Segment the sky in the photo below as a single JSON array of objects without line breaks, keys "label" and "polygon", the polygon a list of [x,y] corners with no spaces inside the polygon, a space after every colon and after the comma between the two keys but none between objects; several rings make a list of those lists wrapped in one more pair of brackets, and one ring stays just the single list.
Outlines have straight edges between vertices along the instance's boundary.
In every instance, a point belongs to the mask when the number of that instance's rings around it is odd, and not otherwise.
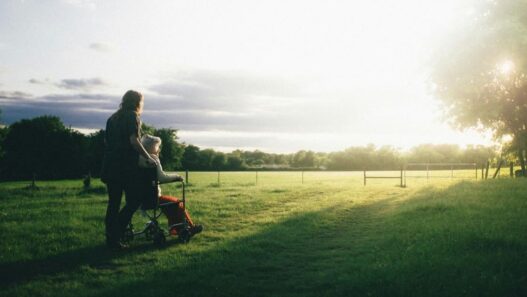
[{"label": "sky", "polygon": [[202,1],[152,0],[148,1],[80,0],[1,0],[0,5],[0,104],[2,123],[10,124],[20,119],[49,114],[59,116],[67,126],[87,132],[103,128],[109,115],[116,110],[125,91],[131,88],[143,92],[145,99],[142,120],[151,126],[177,128],[180,141],[227,152],[236,149],[260,150],[271,152],[293,152],[303,149],[329,152],[366,144],[390,145],[403,150],[422,143],[491,144],[490,134],[473,131],[459,131],[449,126],[439,100],[433,95],[433,83],[429,78],[435,52],[453,31],[462,29],[473,10],[471,0],[297,1]]}]

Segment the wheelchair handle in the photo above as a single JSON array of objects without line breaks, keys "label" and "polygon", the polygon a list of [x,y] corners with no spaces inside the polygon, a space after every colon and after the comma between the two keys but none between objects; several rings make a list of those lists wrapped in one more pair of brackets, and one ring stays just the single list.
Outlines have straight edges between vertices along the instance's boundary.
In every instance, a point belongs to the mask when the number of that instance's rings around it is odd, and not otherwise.
[{"label": "wheelchair handle", "polygon": [[185,187],[186,189],[186,185],[185,181],[178,181],[181,183],[182,189],[182,200],[183,204],[185,201],[186,191]]},{"label": "wheelchair handle", "polygon": [[185,190],[186,185],[184,181],[181,182],[182,186],[182,199],[185,204],[185,198],[186,188]]}]

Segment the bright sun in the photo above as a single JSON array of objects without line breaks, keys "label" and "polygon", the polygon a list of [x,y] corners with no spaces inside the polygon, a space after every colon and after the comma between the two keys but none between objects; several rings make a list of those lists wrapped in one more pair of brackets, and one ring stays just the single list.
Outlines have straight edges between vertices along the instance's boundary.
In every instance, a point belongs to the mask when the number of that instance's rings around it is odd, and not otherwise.
[{"label": "bright sun", "polygon": [[508,60],[506,60],[498,66],[500,73],[506,75],[512,72],[514,68],[514,64],[512,61]]}]

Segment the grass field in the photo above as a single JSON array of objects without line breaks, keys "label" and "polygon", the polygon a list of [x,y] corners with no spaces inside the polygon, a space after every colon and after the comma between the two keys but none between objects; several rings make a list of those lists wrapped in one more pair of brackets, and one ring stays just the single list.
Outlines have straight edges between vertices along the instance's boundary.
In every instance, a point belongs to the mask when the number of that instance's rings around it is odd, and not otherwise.
[{"label": "grass field", "polygon": [[[0,183],[0,296],[527,296],[527,180],[502,178],[482,181],[468,178],[412,178],[406,188],[397,187],[399,180],[372,180],[364,187],[362,172],[305,172],[303,185],[301,172],[260,172],[256,183],[256,173],[233,173],[221,173],[219,186],[216,173],[191,173],[187,204],[195,221],[204,225],[206,230],[184,245],[170,239],[164,247],[156,248],[149,242],[138,240],[125,252],[113,252],[105,249],[103,222],[107,198],[103,185],[97,180],[89,191],[83,191],[80,180],[37,183],[39,190],[26,189],[28,182]],[[173,185],[163,185],[163,192],[177,195],[180,190]],[[137,226],[145,222],[139,215],[133,220]]]}]

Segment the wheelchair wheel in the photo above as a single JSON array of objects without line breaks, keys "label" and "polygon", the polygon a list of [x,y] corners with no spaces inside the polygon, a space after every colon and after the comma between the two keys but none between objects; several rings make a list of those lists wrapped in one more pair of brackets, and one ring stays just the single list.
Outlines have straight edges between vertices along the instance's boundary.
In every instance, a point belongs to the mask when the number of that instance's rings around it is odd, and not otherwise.
[{"label": "wheelchair wheel", "polygon": [[190,232],[188,228],[186,228],[179,231],[178,232],[178,238],[181,243],[188,243],[190,240],[191,236]]},{"label": "wheelchair wheel", "polygon": [[153,237],[153,241],[154,245],[159,246],[163,245],[166,241],[166,237],[162,230],[157,230],[159,231],[155,233]]},{"label": "wheelchair wheel", "polygon": [[147,223],[145,227],[145,239],[149,241],[149,240],[153,240],[156,234],[157,233],[159,232],[159,228],[155,222],[150,221],[150,222]]}]

